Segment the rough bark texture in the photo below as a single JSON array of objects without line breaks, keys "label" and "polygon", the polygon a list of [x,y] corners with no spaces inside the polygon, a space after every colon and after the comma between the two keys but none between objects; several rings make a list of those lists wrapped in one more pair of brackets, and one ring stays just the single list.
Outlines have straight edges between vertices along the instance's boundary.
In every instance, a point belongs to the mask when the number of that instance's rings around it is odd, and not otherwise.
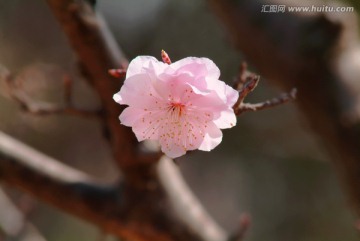
[{"label": "rough bark texture", "polygon": [[341,13],[329,15],[321,14],[261,13],[262,5],[271,4],[282,4],[275,1],[227,0],[208,0],[214,11],[224,23],[234,44],[258,70],[260,74],[270,81],[287,90],[293,87],[298,88],[298,97],[296,103],[314,131],[319,136],[322,143],[326,146],[339,173],[343,180],[356,212],[360,216],[360,110],[359,106],[360,92],[359,78],[360,74],[359,61],[351,54],[358,54],[359,48],[357,36],[356,18],[350,13]]}]

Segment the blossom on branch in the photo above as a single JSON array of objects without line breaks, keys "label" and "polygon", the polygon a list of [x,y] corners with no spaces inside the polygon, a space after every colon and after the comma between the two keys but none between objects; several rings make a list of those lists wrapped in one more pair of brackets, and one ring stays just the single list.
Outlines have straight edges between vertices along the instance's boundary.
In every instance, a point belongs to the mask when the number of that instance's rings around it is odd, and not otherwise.
[{"label": "blossom on branch", "polygon": [[236,117],[232,108],[238,98],[238,91],[219,80],[220,70],[210,59],[204,58],[189,57],[170,64],[164,63],[150,56],[139,56],[129,63],[124,84],[119,92],[114,95],[114,100],[120,104],[129,106],[120,114],[120,120],[123,125],[131,127],[139,142],[147,139],[158,141],[162,150],[167,156],[174,158],[184,155],[187,151],[197,149],[205,151],[209,151],[216,147],[222,140],[222,133],[220,129],[233,127],[236,123]]}]

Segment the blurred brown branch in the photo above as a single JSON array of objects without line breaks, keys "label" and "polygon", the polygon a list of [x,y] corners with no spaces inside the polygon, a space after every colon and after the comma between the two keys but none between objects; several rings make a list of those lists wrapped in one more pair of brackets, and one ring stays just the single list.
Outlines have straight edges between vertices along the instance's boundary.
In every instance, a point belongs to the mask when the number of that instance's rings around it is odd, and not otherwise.
[{"label": "blurred brown branch", "polygon": [[14,186],[33,195],[38,198],[63,210],[72,213],[96,223],[104,225],[100,220],[112,223],[111,217],[118,213],[118,208],[114,203],[121,195],[121,188],[109,186],[97,182],[83,173],[66,166],[55,160],[29,147],[5,134],[0,131],[0,179],[9,185]]},{"label": "blurred brown branch", "polygon": [[[274,14],[261,13],[262,6],[269,4],[282,4],[276,1],[226,0],[208,0],[214,11],[224,23],[235,46],[245,54],[250,62],[254,64],[261,74],[287,91],[295,85],[300,93],[296,102],[313,130],[317,133],[323,143],[328,149],[340,175],[344,181],[348,193],[357,214],[360,215],[360,112],[358,107],[360,100],[360,88],[357,83],[360,75],[359,69],[356,65],[356,59],[350,57],[358,53],[359,45],[357,30],[356,17],[352,13],[331,14],[320,13],[314,14],[294,14],[290,13]],[[347,72],[340,70],[346,64]]]},{"label": "blurred brown branch", "polygon": [[2,239],[0,235],[0,240],[26,240],[30,239],[36,241],[44,241],[46,240],[43,236],[32,223],[27,220],[27,213],[23,212],[20,207],[19,209],[8,196],[4,190],[0,189],[0,230],[3,230],[4,234],[3,235],[7,237]]},{"label": "blurred brown branch", "polygon": [[[182,240],[201,241],[224,241],[227,235],[212,219],[193,195],[183,180],[173,161],[160,155],[158,150],[141,147],[130,129],[119,124],[118,117],[123,108],[112,100],[112,95],[118,91],[122,83],[108,74],[108,70],[116,68],[126,69],[127,61],[117,46],[115,41],[102,18],[86,1],[58,0],[47,0],[48,5],[58,20],[77,56],[81,71],[97,93],[101,102],[101,114],[105,137],[109,140],[114,155],[114,159],[123,175],[124,179],[120,186],[104,187],[90,181],[88,177],[59,163],[52,159],[29,148],[7,136],[3,134],[0,143],[11,143],[11,145],[0,146],[0,176],[4,182],[21,189],[67,212],[83,218],[97,225],[104,230],[127,240],[142,241],[154,240],[161,241],[178,241]],[[67,103],[72,102],[69,90],[71,86],[71,81],[65,79],[65,99]],[[20,104],[25,105],[29,101],[21,99]]]},{"label": "blurred brown branch", "polygon": [[62,114],[79,116],[84,117],[99,117],[102,111],[85,110],[75,107],[71,99],[71,91],[72,93],[71,84],[72,80],[67,76],[64,77],[64,96],[65,106],[60,106],[50,103],[38,101],[31,99],[20,87],[15,84],[17,76],[12,75],[7,69],[2,75],[7,85],[7,92],[11,98],[19,104],[22,110],[31,114],[35,115],[39,115],[46,116],[44,115]]},{"label": "blurred brown branch", "polygon": [[259,103],[241,103],[237,106],[235,106],[235,112],[238,116],[239,115],[244,112],[249,111],[256,111],[270,108],[287,103],[295,100],[297,91],[294,87],[294,89],[292,89],[290,93],[284,93],[278,97],[272,98],[274,99],[269,100]]}]

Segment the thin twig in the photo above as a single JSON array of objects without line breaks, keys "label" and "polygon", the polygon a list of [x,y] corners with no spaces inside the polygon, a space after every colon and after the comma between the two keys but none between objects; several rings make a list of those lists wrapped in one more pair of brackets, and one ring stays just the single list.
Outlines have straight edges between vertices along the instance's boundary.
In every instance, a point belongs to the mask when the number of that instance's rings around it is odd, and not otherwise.
[{"label": "thin twig", "polygon": [[249,71],[248,72],[248,67],[246,62],[244,60],[240,65],[239,69],[239,73],[237,77],[236,77],[234,81],[233,88],[237,90],[241,90],[244,84],[247,82],[248,78],[254,75],[255,74]]},{"label": "thin twig", "polygon": [[298,89],[294,88],[288,93],[284,93],[278,97],[259,103],[254,104],[250,103],[240,103],[240,104],[236,109],[236,115],[239,115],[245,112],[250,111],[256,111],[270,108],[287,103],[295,100],[296,98],[297,90]]},{"label": "thin twig", "polygon": [[26,112],[34,115],[47,116],[47,115],[62,114],[79,116],[88,118],[89,117],[91,118],[99,116],[101,112],[99,111],[83,110],[77,108],[71,107],[63,107],[54,105],[44,102],[36,102],[32,100],[30,101],[29,99],[25,100],[25,96],[21,97],[18,95],[13,95],[13,99],[17,101],[20,105],[21,109]]},{"label": "thin twig", "polygon": [[[237,90],[239,91],[239,97],[237,101],[233,106],[235,113],[238,113],[240,107],[244,100],[250,92],[252,92],[257,86],[260,79],[260,77],[258,76],[253,75],[246,80],[244,80],[245,82],[240,81],[237,83],[241,83],[241,88]],[[239,88],[239,86],[237,87]]]},{"label": "thin twig", "polygon": [[126,75],[126,71],[128,70],[124,69],[109,69],[108,72],[110,75],[116,78],[124,78]]},{"label": "thin twig", "polygon": [[276,98],[259,103],[244,103],[245,98],[256,88],[260,80],[260,76],[248,71],[247,65],[244,61],[240,67],[239,73],[233,85],[234,88],[238,90],[239,94],[239,97],[237,101],[234,105],[233,108],[236,115],[239,115],[245,112],[250,111],[256,111],[265,109],[273,107],[292,101],[296,99],[296,92],[297,92],[296,88],[293,88],[290,93],[286,93]]},{"label": "thin twig", "polygon": [[89,117],[99,117],[101,113],[101,110],[84,110],[74,107],[72,101],[71,95],[72,89],[72,80],[69,76],[65,75],[63,80],[64,88],[64,96],[65,106],[58,106],[54,104],[34,100],[27,96],[25,92],[19,89],[15,81],[17,77],[9,73],[4,77],[8,88],[8,93],[11,98],[18,103],[22,110],[28,113],[35,115],[48,116],[46,115],[62,114],[79,116],[88,118]]}]

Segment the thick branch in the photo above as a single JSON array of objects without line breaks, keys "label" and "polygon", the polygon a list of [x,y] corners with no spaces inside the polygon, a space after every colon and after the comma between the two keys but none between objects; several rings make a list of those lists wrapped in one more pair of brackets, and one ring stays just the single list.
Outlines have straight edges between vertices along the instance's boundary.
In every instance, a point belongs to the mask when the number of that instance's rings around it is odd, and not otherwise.
[{"label": "thick branch", "polygon": [[7,184],[21,189],[40,199],[65,211],[87,220],[97,225],[106,231],[130,240],[141,241],[155,240],[162,241],[178,240],[211,241],[224,241],[226,236],[223,230],[216,225],[189,190],[171,159],[162,158],[156,168],[145,172],[138,170],[142,174],[147,175],[143,177],[146,185],[140,180],[136,183],[129,183],[122,185],[123,189],[108,187],[97,183],[85,174],[66,166],[47,156],[17,141],[5,134],[0,132],[0,178]]},{"label": "thick branch", "polygon": [[[119,212],[116,204],[119,200],[121,194],[120,189],[109,187],[99,184],[86,175],[76,170],[66,166],[47,156],[27,146],[5,134],[0,131],[0,180],[9,185],[14,186],[40,199],[65,211],[69,212],[94,223],[105,229],[112,229],[114,225],[113,218]],[[116,226],[120,226],[121,223],[117,219]],[[119,228],[118,233],[125,229]]]},{"label": "thick branch", "polygon": [[[332,159],[345,183],[353,205],[358,215],[360,215],[360,130],[359,110],[360,90],[358,83],[360,72],[355,59],[350,57],[359,52],[359,43],[357,38],[356,19],[348,13],[342,13],[337,15],[313,14],[304,15],[287,13],[283,14],[271,14],[261,13],[262,5],[275,4],[282,4],[275,1],[229,0],[209,0],[214,10],[224,22],[235,44],[259,70],[260,74],[287,90],[296,85],[299,94],[296,102],[313,129],[319,136],[331,154]],[[345,60],[347,71],[340,71],[344,64]]]},{"label": "thick branch", "polygon": [[111,142],[112,149],[117,163],[123,167],[136,164],[140,161],[137,155],[137,142],[130,128],[127,128],[119,124],[118,118],[123,108],[114,101],[112,97],[120,88],[122,82],[115,79],[108,74],[108,69],[121,68],[127,68],[127,61],[123,54],[118,47],[115,40],[109,30],[101,15],[95,13],[92,7],[86,1],[58,0],[47,0],[48,4],[68,38],[71,45],[77,55],[80,65],[87,78],[94,87],[100,98],[105,117],[104,122],[107,136]]},{"label": "thick branch", "polygon": [[[180,222],[178,227],[174,225],[174,217],[161,187],[154,182],[152,187],[145,190],[128,189],[123,185],[119,187],[111,187],[100,184],[86,175],[76,170],[66,166],[39,152],[0,132],[0,179],[7,184],[18,188],[53,206],[93,223],[103,230],[132,241],[146,241],[150,240],[167,241],[173,240],[168,233],[176,233],[180,236],[189,238],[183,240],[203,240],[193,238],[191,233]],[[162,233],[153,228],[155,224],[161,226]]]},{"label": "thick branch", "polygon": [[201,240],[216,241],[225,240],[227,235],[223,229],[215,223],[211,216],[206,211],[201,204],[193,194],[183,179],[180,172],[172,160],[164,156],[160,161],[157,170],[160,183],[164,188],[172,206],[175,211],[189,229],[201,236]]}]

